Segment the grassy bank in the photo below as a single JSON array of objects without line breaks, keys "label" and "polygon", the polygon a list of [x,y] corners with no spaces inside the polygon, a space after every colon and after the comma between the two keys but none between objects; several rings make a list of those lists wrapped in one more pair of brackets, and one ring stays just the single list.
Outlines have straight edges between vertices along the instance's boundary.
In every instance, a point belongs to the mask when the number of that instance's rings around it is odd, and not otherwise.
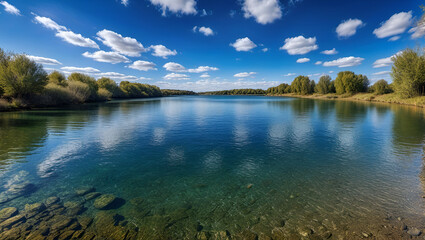
[{"label": "grassy bank", "polygon": [[397,94],[393,93],[378,95],[374,93],[360,93],[352,95],[338,95],[333,93],[329,94],[322,94],[302,95],[298,95],[290,93],[285,94],[278,94],[280,95],[272,94],[267,95],[270,96],[280,96],[302,98],[318,99],[333,100],[343,100],[360,101],[377,102],[399,104],[420,107],[425,109],[425,96],[421,96],[410,98],[400,98]]}]

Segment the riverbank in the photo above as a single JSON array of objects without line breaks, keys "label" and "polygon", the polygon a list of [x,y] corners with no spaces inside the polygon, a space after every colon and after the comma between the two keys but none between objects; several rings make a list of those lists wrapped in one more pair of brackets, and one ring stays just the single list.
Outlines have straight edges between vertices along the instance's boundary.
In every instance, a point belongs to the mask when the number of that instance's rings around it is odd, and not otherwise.
[{"label": "riverbank", "polygon": [[387,94],[381,95],[377,95],[373,93],[360,93],[353,95],[346,95],[328,94],[298,95],[290,93],[289,94],[271,95],[267,96],[279,96],[299,98],[319,99],[328,100],[338,100],[357,101],[378,102],[383,103],[398,104],[412,106],[420,107],[425,109],[425,96],[421,96],[412,98],[407,98],[405,99],[401,98],[394,93]]}]

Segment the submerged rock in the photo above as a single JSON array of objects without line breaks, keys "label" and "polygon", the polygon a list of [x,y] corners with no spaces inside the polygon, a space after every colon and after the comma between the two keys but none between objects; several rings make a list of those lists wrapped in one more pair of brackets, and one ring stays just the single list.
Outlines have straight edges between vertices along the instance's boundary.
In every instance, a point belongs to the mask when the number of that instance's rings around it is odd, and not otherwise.
[{"label": "submerged rock", "polygon": [[25,216],[22,214],[18,215],[17,215],[6,220],[1,223],[0,224],[0,230],[4,228],[9,228],[13,225],[17,223],[25,220]]},{"label": "submerged rock", "polygon": [[66,208],[66,213],[71,216],[79,215],[84,210],[84,206],[81,203],[77,202],[69,201],[64,203],[64,207]]},{"label": "submerged rock", "polygon": [[0,221],[2,221],[10,218],[18,214],[18,212],[17,208],[13,207],[7,207],[9,208],[5,208],[1,210],[0,211]]},{"label": "submerged rock", "polygon": [[32,204],[26,204],[25,207],[25,213],[27,218],[30,218],[36,215],[46,209],[46,206],[42,203],[36,203]]},{"label": "submerged rock", "polygon": [[91,192],[87,194],[84,196],[84,197],[86,201],[88,201],[96,198],[100,196],[102,194],[98,192]]},{"label": "submerged rock", "polygon": [[91,187],[83,187],[85,188],[78,189],[75,191],[78,196],[82,196],[95,191],[95,188]]},{"label": "submerged rock", "polygon": [[302,227],[304,228],[300,228],[298,231],[301,236],[306,237],[313,233],[312,229],[311,229],[307,227]]},{"label": "submerged rock", "polygon": [[407,232],[409,235],[414,236],[418,236],[422,233],[419,229],[415,228],[410,228]]},{"label": "submerged rock", "polygon": [[94,203],[94,207],[98,209],[104,210],[107,209],[112,208],[114,204],[117,200],[117,197],[112,194],[104,194],[96,199]]},{"label": "submerged rock", "polygon": [[60,198],[58,197],[52,196],[54,197],[50,197],[46,199],[45,204],[46,206],[50,206],[54,204],[59,202],[60,200]]},{"label": "submerged rock", "polygon": [[249,189],[253,187],[253,184],[248,184],[247,187],[247,189]]}]

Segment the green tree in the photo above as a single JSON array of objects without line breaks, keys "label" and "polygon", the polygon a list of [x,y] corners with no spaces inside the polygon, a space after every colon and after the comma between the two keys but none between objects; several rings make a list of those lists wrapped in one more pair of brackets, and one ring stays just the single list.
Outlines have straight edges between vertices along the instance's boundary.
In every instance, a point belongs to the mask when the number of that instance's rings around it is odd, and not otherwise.
[{"label": "green tree", "polygon": [[[4,50],[0,48],[0,68],[1,70],[1,66],[6,67],[7,67],[8,63],[10,60],[10,55],[3,51]],[[3,90],[1,86],[1,83],[0,86],[0,97],[2,96],[4,91]]]},{"label": "green tree", "polygon": [[331,92],[331,80],[332,80],[330,76],[326,75],[322,76],[321,76],[318,83],[315,88],[315,92],[321,94],[327,94]]},{"label": "green tree", "polygon": [[360,92],[366,92],[369,84],[369,81],[367,77],[363,75],[357,75],[353,72],[349,71],[342,71],[344,72],[339,72],[336,79],[335,80],[335,90],[337,94],[342,94],[346,93],[353,94]]},{"label": "green tree", "polygon": [[73,73],[68,77],[68,81],[70,82],[73,81],[85,83],[89,87],[90,95],[88,99],[90,101],[95,101],[97,97],[98,86],[96,81],[94,78],[84,74],[78,73]]},{"label": "green tree", "polygon": [[392,58],[393,62],[394,62],[391,75],[393,79],[394,91],[400,95],[401,97],[408,98],[420,95],[425,95],[425,56],[423,50],[406,49],[401,53]]},{"label": "green tree", "polygon": [[34,94],[40,93],[43,89],[47,82],[47,73],[43,69],[42,65],[38,64],[31,60],[25,55],[13,55],[9,60],[5,61],[5,57],[3,56],[2,64],[0,64],[0,85],[4,92],[5,96],[16,98],[26,98]]},{"label": "green tree", "polygon": [[294,79],[294,80],[291,84],[291,92],[296,94],[305,95],[312,94],[314,91],[314,85],[315,85],[314,81],[312,81],[306,76],[298,76],[298,77]]},{"label": "green tree", "polygon": [[118,89],[118,87],[117,83],[113,80],[109,78],[103,77],[97,80],[97,84],[99,88],[99,89],[103,89],[102,88],[107,90],[114,95],[115,95]]},{"label": "green tree", "polygon": [[57,71],[52,71],[48,76],[48,82],[51,83],[61,86],[67,86],[66,77],[61,73]]},{"label": "green tree", "polygon": [[391,89],[387,81],[386,81],[382,79],[382,80],[377,81],[371,88],[371,90],[375,93],[380,95],[385,94],[391,92]]}]

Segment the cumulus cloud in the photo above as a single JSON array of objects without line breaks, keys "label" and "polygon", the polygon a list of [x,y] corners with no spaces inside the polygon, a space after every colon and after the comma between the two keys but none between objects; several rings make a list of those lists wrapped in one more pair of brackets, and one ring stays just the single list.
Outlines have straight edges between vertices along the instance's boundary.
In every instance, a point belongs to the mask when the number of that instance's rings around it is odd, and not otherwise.
[{"label": "cumulus cloud", "polygon": [[392,72],[390,71],[380,71],[382,72],[378,72],[371,74],[375,76],[384,75],[388,75]]},{"label": "cumulus cloud", "polygon": [[203,26],[201,27],[195,26],[193,29],[194,32],[199,32],[205,35],[206,36],[211,36],[215,34],[213,30],[209,27],[205,27]]},{"label": "cumulus cloud", "polygon": [[392,58],[402,53],[402,51],[399,51],[399,52],[394,55],[393,55],[389,57],[376,60],[373,64],[373,68],[389,67],[390,66],[393,64]]},{"label": "cumulus cloud", "polygon": [[164,68],[168,71],[175,72],[185,72],[186,70],[186,68],[180,64],[178,63],[173,62],[169,62],[167,63],[162,67]]},{"label": "cumulus cloud", "polygon": [[162,45],[153,45],[148,48],[153,50],[153,51],[152,55],[154,56],[161,57],[165,59],[169,58],[168,57],[168,56],[172,56],[177,55],[177,51],[175,50],[171,50]]},{"label": "cumulus cloud", "polygon": [[126,75],[121,73],[113,72],[106,72],[104,73],[97,73],[96,76],[101,77],[105,77],[110,78],[116,81],[134,81],[147,80],[151,80],[150,78],[140,77],[138,77],[130,75]]},{"label": "cumulus cloud", "polygon": [[36,56],[26,55],[28,58],[36,62],[37,63],[45,65],[61,65],[62,63],[55,59],[42,57]]},{"label": "cumulus cloud", "polygon": [[187,69],[182,65],[178,63],[172,62],[168,62],[162,67],[164,68],[168,71],[173,72],[184,72],[195,73],[199,73],[211,71],[215,71],[219,70],[219,69],[215,67],[205,66],[200,66],[196,68],[192,69]]},{"label": "cumulus cloud", "polygon": [[230,44],[230,46],[234,47],[236,50],[237,51],[249,51],[258,46],[247,37],[244,38],[241,38],[236,40],[235,43]]},{"label": "cumulus cloud", "polygon": [[239,78],[243,78],[254,77],[254,75],[258,73],[255,72],[240,72],[242,73],[238,73],[234,75],[234,77]]},{"label": "cumulus cloud", "polygon": [[339,24],[336,30],[338,37],[343,38],[347,38],[356,34],[358,28],[360,28],[364,26],[365,24],[359,19],[348,19]]},{"label": "cumulus cloud", "polygon": [[364,59],[364,58],[350,56],[350,57],[339,58],[339,59],[331,61],[325,62],[324,61],[323,66],[328,67],[334,67],[336,66],[341,68],[346,67],[350,67],[360,65]]},{"label": "cumulus cloud", "polygon": [[173,73],[171,73],[166,75],[165,74],[164,79],[169,80],[188,80],[189,78],[189,76],[185,74]]},{"label": "cumulus cloud", "polygon": [[205,73],[201,75],[200,78],[210,78],[211,76],[207,73]]},{"label": "cumulus cloud", "polygon": [[121,0],[121,4],[125,5],[123,6],[128,6],[129,2],[129,0]]},{"label": "cumulus cloud", "polygon": [[267,48],[263,48],[262,51],[265,52],[269,51],[269,49]]},{"label": "cumulus cloud", "polygon": [[45,17],[41,17],[35,14],[33,15],[35,15],[34,19],[36,23],[42,24],[45,27],[49,29],[57,31],[55,35],[60,38],[66,42],[70,43],[70,44],[82,47],[86,47],[99,49],[99,47],[94,41],[89,38],[85,38],[80,34],[75,33],[67,28],[56,23],[56,22],[49,18]]},{"label": "cumulus cloud", "polygon": [[300,58],[295,62],[300,63],[305,63],[310,61],[310,59],[308,58]]},{"label": "cumulus cloud", "polygon": [[124,55],[132,57],[139,57],[141,54],[141,52],[145,52],[146,50],[141,43],[136,40],[136,39],[128,37],[123,37],[122,35],[109,30],[103,29],[105,30],[99,31],[97,34],[99,42],[100,41],[105,45],[109,47],[116,52],[117,52]]},{"label": "cumulus cloud", "polygon": [[96,61],[101,62],[111,63],[114,64],[124,62],[130,62],[130,60],[126,57],[116,52],[109,52],[101,51],[97,51],[93,53],[86,52],[82,54],[84,57],[91,58]]},{"label": "cumulus cloud", "polygon": [[314,64],[316,65],[320,65],[324,62],[321,61],[318,61]]},{"label": "cumulus cloud", "polygon": [[265,24],[271,23],[278,19],[282,18],[282,11],[278,0],[245,0],[243,4],[242,10],[244,11],[244,17],[247,18],[253,17],[259,23],[264,25]]},{"label": "cumulus cloud", "polygon": [[139,60],[132,63],[132,64],[128,66],[129,68],[141,71],[157,70],[156,65],[155,63],[146,61]]},{"label": "cumulus cloud", "polygon": [[325,50],[321,52],[322,54],[329,55],[333,55],[338,54],[338,51],[334,48],[330,50]]},{"label": "cumulus cloud", "polygon": [[73,67],[69,66],[67,67],[62,67],[61,70],[69,72],[73,72],[88,73],[99,73],[100,71],[100,70],[90,67]]},{"label": "cumulus cloud", "polygon": [[382,23],[381,22],[381,27],[377,28],[372,32],[379,38],[384,38],[401,34],[405,32],[412,23],[412,11],[408,11],[410,12],[402,12],[395,14],[388,19],[388,20]]},{"label": "cumulus cloud", "polygon": [[287,73],[289,74],[285,74],[284,77],[287,77],[296,75],[296,73]]},{"label": "cumulus cloud", "polygon": [[285,44],[279,49],[281,50],[285,50],[291,55],[302,55],[318,49],[318,45],[316,43],[316,37],[306,38],[303,36],[299,36],[297,37],[289,38],[285,39]]},{"label": "cumulus cloud", "polygon": [[160,7],[162,11],[162,15],[165,16],[167,11],[169,11],[173,13],[190,14],[197,14],[196,5],[196,1],[194,0],[149,0],[152,4]]},{"label": "cumulus cloud", "polygon": [[1,1],[0,4],[4,6],[6,12],[16,15],[20,16],[21,14],[20,15],[20,10],[18,9],[14,6],[5,1]]}]

